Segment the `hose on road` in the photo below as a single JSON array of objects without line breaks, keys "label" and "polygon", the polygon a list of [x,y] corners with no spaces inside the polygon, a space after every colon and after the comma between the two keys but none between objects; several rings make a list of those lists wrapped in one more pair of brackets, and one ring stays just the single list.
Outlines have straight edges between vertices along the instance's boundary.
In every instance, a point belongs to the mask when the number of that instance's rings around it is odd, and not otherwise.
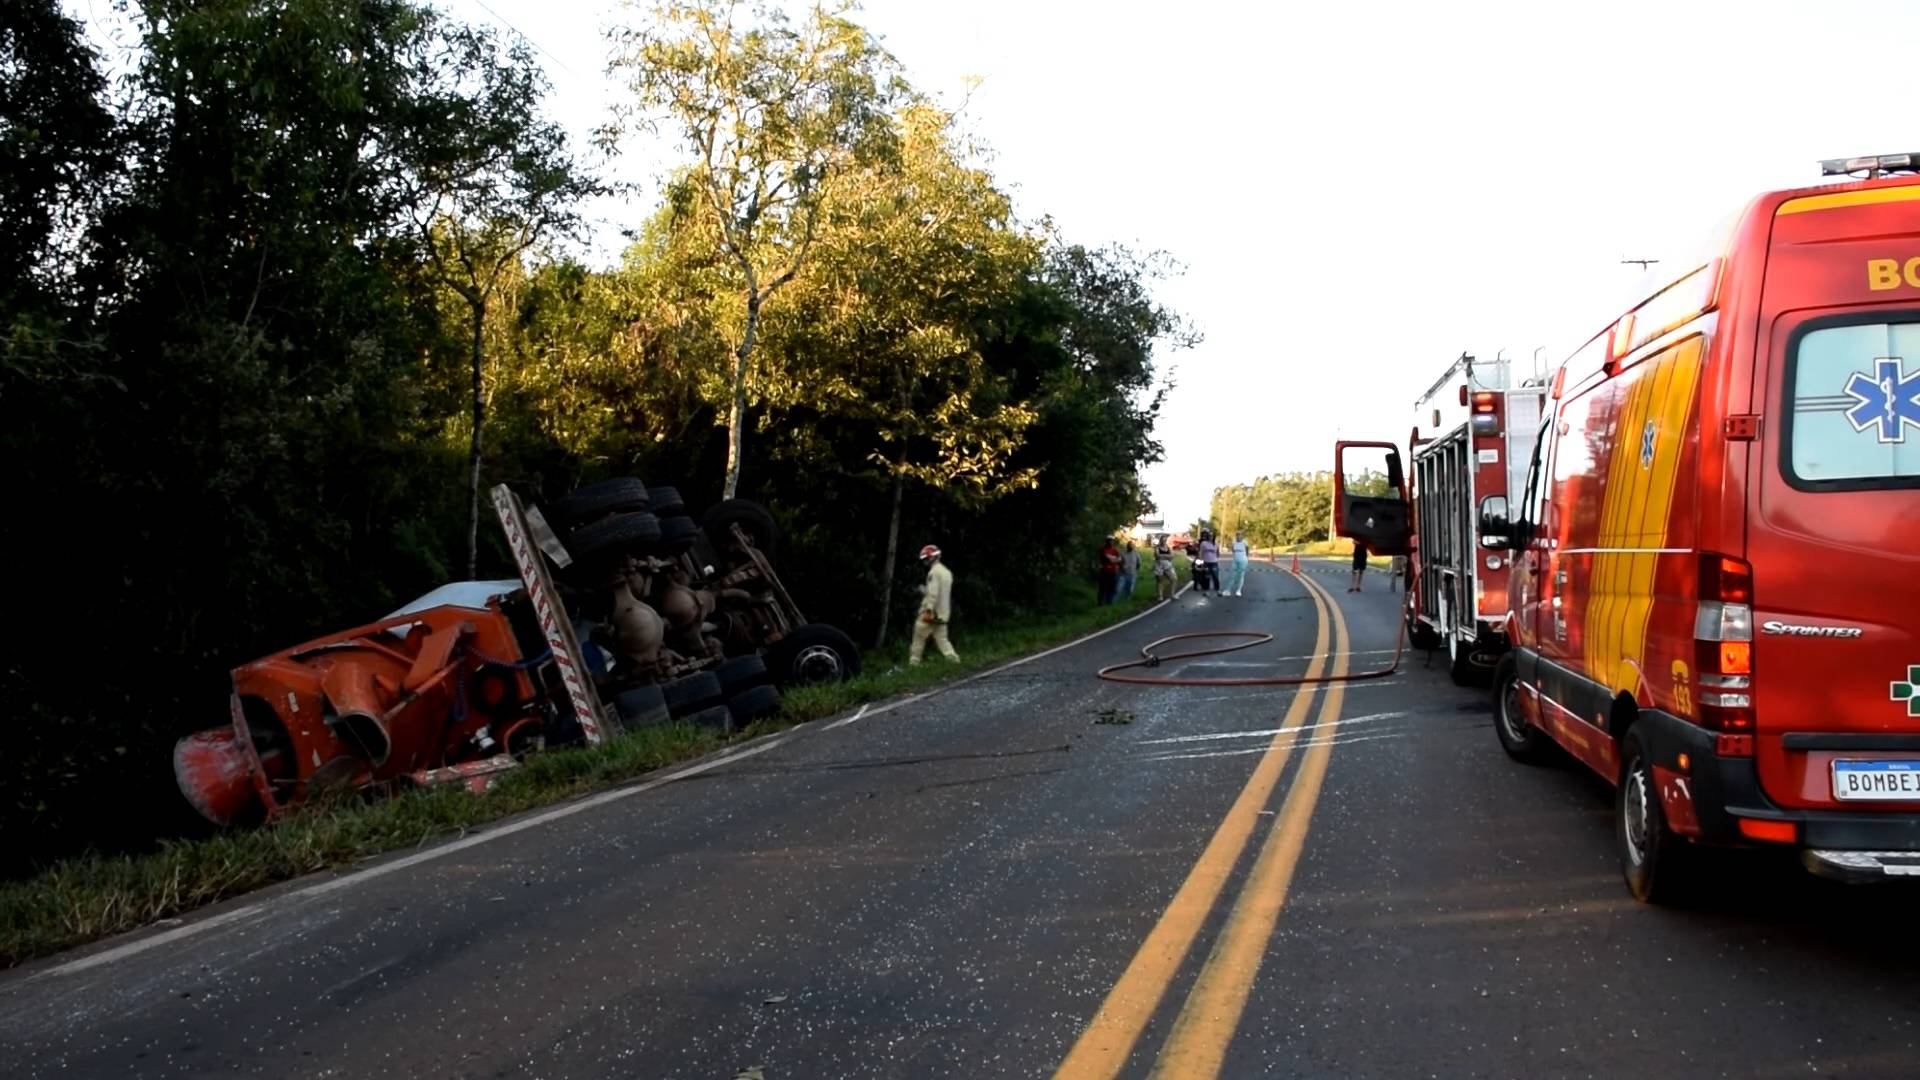
[{"label": "hose on road", "polygon": [[[1122,673],[1135,669],[1159,667],[1169,662],[1230,653],[1273,642],[1273,635],[1265,632],[1240,630],[1188,632],[1163,637],[1140,647],[1141,659],[1114,664],[1100,669],[1097,673],[1099,679],[1128,684],[1193,687],[1220,686],[1292,686],[1312,684],[1357,682],[1387,677],[1397,672],[1402,658],[1406,636],[1407,605],[1402,603],[1393,657],[1386,666],[1378,669],[1341,675],[1213,678],[1173,677]],[[1155,650],[1176,640],[1245,638],[1238,643],[1164,654]]]}]

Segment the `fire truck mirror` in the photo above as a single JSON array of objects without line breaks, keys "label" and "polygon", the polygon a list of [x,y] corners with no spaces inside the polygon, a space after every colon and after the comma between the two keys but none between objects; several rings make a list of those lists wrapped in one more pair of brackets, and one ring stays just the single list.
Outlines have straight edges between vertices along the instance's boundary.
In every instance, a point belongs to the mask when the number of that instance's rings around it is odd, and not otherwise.
[{"label": "fire truck mirror", "polygon": [[1492,495],[1482,499],[1479,506],[1478,530],[1482,547],[1505,548],[1511,546],[1516,535],[1514,524],[1510,519],[1508,501],[1504,495]]}]

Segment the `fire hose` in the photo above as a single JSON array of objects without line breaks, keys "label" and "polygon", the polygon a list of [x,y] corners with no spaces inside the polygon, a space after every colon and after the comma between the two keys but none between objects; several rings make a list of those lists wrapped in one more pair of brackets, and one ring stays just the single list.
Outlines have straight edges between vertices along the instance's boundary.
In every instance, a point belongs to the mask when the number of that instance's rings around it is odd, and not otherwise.
[{"label": "fire hose", "polygon": [[[1211,686],[1292,686],[1312,684],[1357,682],[1387,677],[1398,671],[1404,647],[1408,614],[1407,605],[1402,603],[1393,656],[1386,666],[1375,670],[1334,675],[1215,678],[1171,677],[1121,673],[1140,668],[1157,668],[1169,662],[1226,654],[1273,642],[1273,634],[1257,631],[1235,630],[1187,632],[1163,637],[1140,647],[1141,658],[1103,667],[1096,673],[1099,679],[1128,684],[1196,687]],[[1168,643],[1182,640],[1244,638],[1238,643],[1164,654],[1155,651]]]}]

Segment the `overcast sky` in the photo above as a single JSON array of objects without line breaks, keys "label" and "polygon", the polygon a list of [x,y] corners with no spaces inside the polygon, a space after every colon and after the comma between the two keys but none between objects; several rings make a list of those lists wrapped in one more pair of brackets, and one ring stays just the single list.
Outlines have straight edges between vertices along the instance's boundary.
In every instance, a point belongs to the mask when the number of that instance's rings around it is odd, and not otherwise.
[{"label": "overcast sky", "polygon": [[[968,75],[984,80],[966,108],[972,129],[995,150],[994,169],[1027,217],[1051,216],[1071,241],[1167,251],[1187,268],[1160,293],[1206,334],[1202,347],[1161,358],[1178,383],[1159,426],[1167,457],[1146,476],[1161,509],[1178,522],[1203,514],[1212,488],[1273,471],[1328,467],[1335,436],[1406,438],[1414,399],[1460,352],[1560,359],[1617,313],[1641,276],[1621,258],[1684,258],[1720,219],[1761,190],[1818,183],[1818,158],[1920,149],[1908,76],[1920,28],[1920,3],[1472,3],[1150,3],[1043,0],[870,0],[858,17],[883,38],[919,87],[957,103]],[[556,114],[584,135],[620,93],[603,75],[607,19],[635,16],[609,0],[439,0],[458,15],[507,23],[549,55]],[[662,152],[636,146],[619,167],[632,180],[655,181]],[[650,209],[653,187],[636,205],[596,210],[609,237]]]}]

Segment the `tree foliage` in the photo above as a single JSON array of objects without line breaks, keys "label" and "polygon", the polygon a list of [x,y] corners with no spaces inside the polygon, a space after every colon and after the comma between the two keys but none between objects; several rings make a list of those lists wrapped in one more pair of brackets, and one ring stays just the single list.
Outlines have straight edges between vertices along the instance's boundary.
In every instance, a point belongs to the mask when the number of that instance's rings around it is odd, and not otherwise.
[{"label": "tree foliage", "polygon": [[818,235],[820,216],[838,181],[862,165],[892,155],[892,107],[909,93],[893,59],[866,30],[845,17],[848,7],[813,7],[797,28],[777,6],[721,0],[674,0],[656,6],[654,24],[616,32],[615,70],[627,72],[640,109],[663,115],[679,132],[694,159],[675,181],[679,206],[698,221],[722,255],[722,273],[740,302],[732,343],[727,422],[729,437],[725,496],[734,497],[743,465],[748,383],[762,311],[769,299],[799,274]]},{"label": "tree foliage", "polygon": [[1244,535],[1254,546],[1279,547],[1326,540],[1330,536],[1332,479],[1328,472],[1295,472],[1260,477],[1249,484],[1231,485],[1214,490],[1209,517],[1221,537]]}]

